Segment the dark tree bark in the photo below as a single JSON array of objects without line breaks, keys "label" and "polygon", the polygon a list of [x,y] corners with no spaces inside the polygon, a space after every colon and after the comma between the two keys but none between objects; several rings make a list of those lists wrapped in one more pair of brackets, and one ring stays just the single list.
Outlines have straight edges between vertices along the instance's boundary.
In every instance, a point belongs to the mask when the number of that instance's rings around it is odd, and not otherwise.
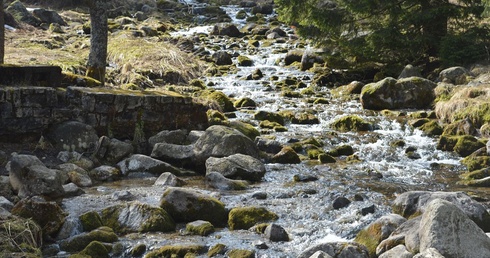
[{"label": "dark tree bark", "polygon": [[87,70],[86,75],[98,80],[104,85],[107,57],[108,31],[107,0],[91,0],[87,2],[90,9],[91,30],[90,47],[90,51],[87,66]]},{"label": "dark tree bark", "polygon": [[0,0],[0,64],[4,64],[5,46],[5,30],[4,11],[3,0]]}]

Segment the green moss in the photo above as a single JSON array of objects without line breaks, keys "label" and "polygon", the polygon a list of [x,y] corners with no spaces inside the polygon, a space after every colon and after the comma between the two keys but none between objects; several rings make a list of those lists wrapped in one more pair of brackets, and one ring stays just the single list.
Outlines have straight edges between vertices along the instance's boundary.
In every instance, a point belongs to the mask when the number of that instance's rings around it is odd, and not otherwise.
[{"label": "green moss", "polygon": [[221,111],[226,112],[231,112],[236,110],[231,100],[224,93],[220,91],[209,90],[205,90],[200,92],[199,98],[200,98],[216,103],[220,107]]},{"label": "green moss", "polygon": [[328,99],[324,98],[316,98],[313,102],[313,104],[329,104],[329,103]]},{"label": "green moss", "polygon": [[234,249],[229,252],[228,251],[227,257],[232,258],[255,258],[255,252],[250,250]]},{"label": "green moss", "polygon": [[269,211],[263,207],[242,207],[238,208],[235,208],[230,211],[228,220],[228,224],[231,230],[243,229],[247,229],[251,227],[260,222],[265,222],[278,219],[278,216],[274,213]]},{"label": "green moss", "polygon": [[297,164],[301,163],[301,159],[300,158],[294,149],[289,146],[286,146],[282,148],[280,152],[273,156],[272,160],[271,161],[272,163],[289,164]]},{"label": "green moss", "polygon": [[367,247],[370,257],[376,257],[376,248],[382,240],[381,237],[382,233],[381,232],[382,228],[382,224],[374,223],[359,232],[354,240],[354,241]]},{"label": "green moss", "polygon": [[167,245],[169,246],[164,246],[156,250],[150,252],[145,255],[145,258],[151,258],[172,257],[183,257],[188,255],[189,254],[201,254],[207,251],[205,246],[198,245],[180,246],[173,246]]},{"label": "green moss", "polygon": [[264,111],[259,111],[254,114],[254,119],[261,121],[267,120],[273,122],[275,122],[281,125],[285,125],[284,117],[277,113],[270,112]]},{"label": "green moss", "polygon": [[102,220],[99,214],[95,211],[91,211],[83,214],[79,216],[79,219],[82,225],[83,231],[88,232],[94,230],[102,226],[103,226]]},{"label": "green moss", "polygon": [[107,227],[101,227],[97,229],[87,233],[80,234],[61,242],[60,245],[61,249],[70,252],[78,252],[84,249],[87,245],[93,241],[97,241],[107,243],[112,243],[118,241],[118,237],[111,228]]},{"label": "green moss", "polygon": [[360,117],[356,115],[349,115],[336,119],[331,125],[331,127],[336,130],[344,132],[351,131],[367,131],[371,130],[372,126],[372,125]]},{"label": "green moss", "polygon": [[470,172],[473,171],[490,167],[490,156],[476,156],[470,155],[462,160],[461,163],[465,165]]},{"label": "green moss", "polygon": [[186,232],[187,232],[194,235],[206,236],[216,231],[215,230],[214,226],[209,222],[203,221],[195,221],[197,222],[192,222],[187,224],[186,227]]},{"label": "green moss", "polygon": [[209,125],[222,125],[227,123],[227,119],[225,115],[221,112],[217,110],[212,109],[208,109],[206,112],[208,120]]},{"label": "green moss", "polygon": [[212,257],[220,255],[224,255],[226,251],[226,245],[222,244],[216,244],[215,246],[211,247],[207,253],[208,258],[209,257]]},{"label": "green moss", "polygon": [[237,108],[255,108],[257,106],[256,102],[249,98],[242,98],[234,102],[234,106]]},{"label": "green moss", "polygon": [[266,229],[270,224],[268,223],[260,223],[252,227],[253,231],[259,234],[264,234],[264,233]]},{"label": "green moss", "polygon": [[196,79],[192,79],[189,83],[189,85],[193,86],[203,89],[207,88],[206,87],[206,86],[203,80]]},{"label": "green moss", "polygon": [[443,133],[443,129],[436,120],[432,120],[422,125],[419,129],[423,131],[426,135],[431,136],[440,135]]},{"label": "green moss", "polygon": [[252,125],[251,124],[236,120],[232,121],[231,120],[228,126],[235,129],[239,131],[248,137],[253,140],[255,140],[256,137],[260,136],[260,132]]},{"label": "green moss", "polygon": [[284,90],[281,92],[281,96],[283,97],[290,98],[301,98],[302,96],[302,94],[301,93],[289,90]]},{"label": "green moss", "polygon": [[354,150],[353,150],[352,146],[348,145],[341,145],[327,152],[328,154],[334,157],[342,156],[346,156],[354,154]]},{"label": "green moss", "polygon": [[144,244],[138,244],[131,249],[130,253],[132,257],[139,257],[143,255],[146,251],[147,250],[147,246]]},{"label": "green moss", "polygon": [[324,151],[321,149],[315,146],[313,147],[308,149],[307,152],[308,158],[312,159],[316,159],[320,156],[318,155],[324,154]]},{"label": "green moss", "polygon": [[109,257],[109,253],[105,246],[100,242],[98,241],[93,241],[85,247],[80,253],[82,255],[86,255],[93,258],[107,258]]},{"label": "green moss", "polygon": [[250,58],[246,56],[240,55],[237,59],[239,67],[240,66],[253,66],[253,62]]},{"label": "green moss", "polygon": [[31,219],[26,219],[12,215],[11,217],[0,220],[0,257],[41,257],[41,252],[40,248],[42,244],[42,229]]},{"label": "green moss", "polygon": [[441,150],[448,151],[453,151],[457,153],[462,157],[466,157],[475,151],[485,146],[485,144],[477,139],[473,136],[469,135],[457,136],[448,136],[442,135],[438,142],[437,148]]},{"label": "green moss", "polygon": [[479,102],[469,106],[463,109],[456,111],[453,117],[453,120],[468,119],[477,127],[479,127],[486,123],[490,123],[490,102],[486,101],[488,102]]}]

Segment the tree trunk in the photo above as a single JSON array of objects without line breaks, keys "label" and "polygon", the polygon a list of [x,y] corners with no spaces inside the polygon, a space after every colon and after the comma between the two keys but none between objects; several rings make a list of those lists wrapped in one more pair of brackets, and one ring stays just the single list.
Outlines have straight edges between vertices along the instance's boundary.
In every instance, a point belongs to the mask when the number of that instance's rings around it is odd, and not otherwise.
[{"label": "tree trunk", "polygon": [[89,2],[91,26],[90,51],[87,66],[87,70],[86,75],[93,78],[98,80],[104,85],[107,57],[108,31],[107,4],[107,0],[91,0]]},{"label": "tree trunk", "polygon": [[5,28],[4,11],[3,0],[0,0],[0,64],[4,64],[5,46]]}]

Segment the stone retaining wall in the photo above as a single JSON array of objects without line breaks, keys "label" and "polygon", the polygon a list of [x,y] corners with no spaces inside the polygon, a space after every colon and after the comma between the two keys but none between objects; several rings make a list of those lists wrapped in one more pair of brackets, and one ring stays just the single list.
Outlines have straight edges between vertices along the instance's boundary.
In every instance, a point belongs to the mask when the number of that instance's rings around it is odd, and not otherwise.
[{"label": "stone retaining wall", "polygon": [[180,128],[192,130],[204,130],[207,126],[206,106],[193,102],[191,97],[185,97],[175,94],[171,95],[155,92],[144,92],[75,87],[61,88],[23,86],[16,87],[0,86],[0,141],[22,141],[38,139],[50,126],[64,121],[75,120],[88,124],[95,128],[99,135],[107,135],[120,139],[132,139],[137,129],[147,137],[151,136],[163,130],[171,130]]}]

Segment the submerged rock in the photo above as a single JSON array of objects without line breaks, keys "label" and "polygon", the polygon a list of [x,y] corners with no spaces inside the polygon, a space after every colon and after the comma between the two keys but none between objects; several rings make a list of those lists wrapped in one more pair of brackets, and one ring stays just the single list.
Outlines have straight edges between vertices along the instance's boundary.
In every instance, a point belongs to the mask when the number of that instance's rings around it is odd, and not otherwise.
[{"label": "submerged rock", "polygon": [[169,172],[173,174],[178,175],[182,174],[181,170],[167,163],[150,157],[145,155],[139,154],[135,154],[130,157],[118,163],[117,165],[123,175],[126,176],[130,173],[135,172],[148,172],[157,175],[159,175],[165,172]]},{"label": "submerged rock", "polygon": [[301,253],[297,258],[309,258],[318,251],[324,252],[333,257],[358,258],[370,258],[369,254],[365,246],[354,242],[332,242],[326,243],[318,244],[308,248]]},{"label": "submerged rock", "polygon": [[76,235],[68,239],[64,240],[60,242],[60,249],[69,252],[78,252],[82,250],[93,241],[97,241],[105,243],[113,243],[118,241],[118,237],[111,228],[107,227],[101,227],[94,230]]},{"label": "submerged rock", "polygon": [[208,173],[207,173],[205,178],[207,183],[214,188],[221,190],[244,190],[248,188],[248,182],[244,180],[235,180],[229,179],[225,177],[220,173],[216,172],[210,172]]}]

